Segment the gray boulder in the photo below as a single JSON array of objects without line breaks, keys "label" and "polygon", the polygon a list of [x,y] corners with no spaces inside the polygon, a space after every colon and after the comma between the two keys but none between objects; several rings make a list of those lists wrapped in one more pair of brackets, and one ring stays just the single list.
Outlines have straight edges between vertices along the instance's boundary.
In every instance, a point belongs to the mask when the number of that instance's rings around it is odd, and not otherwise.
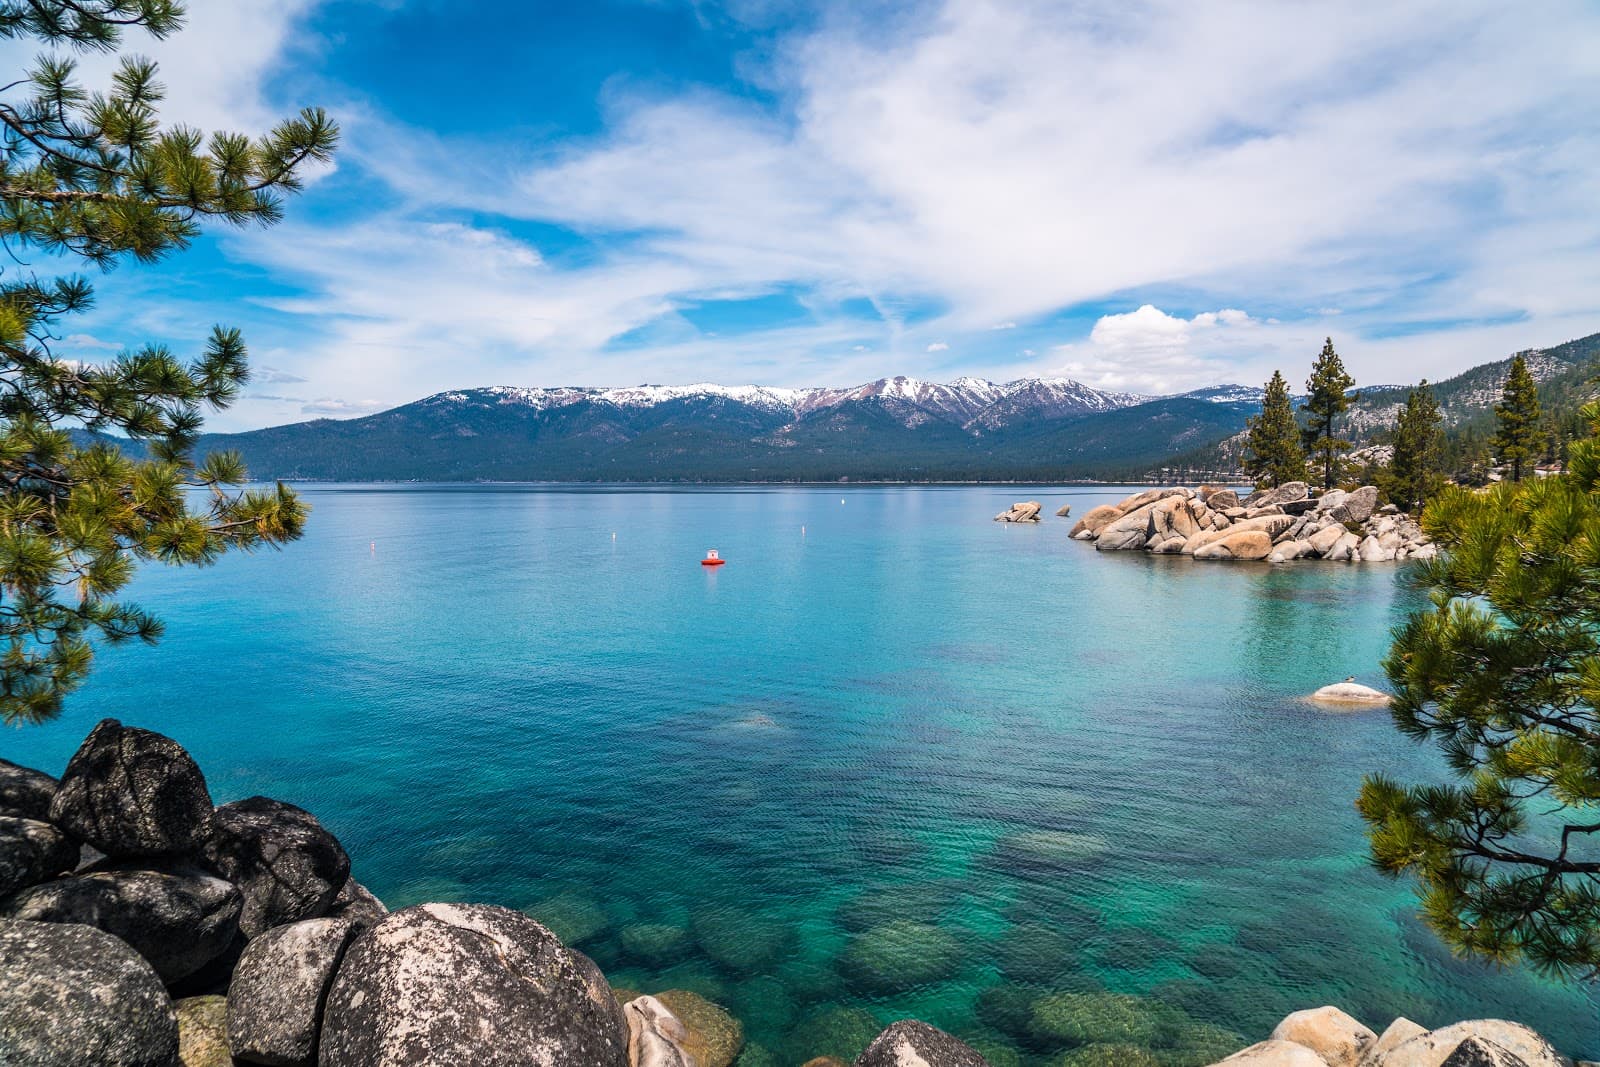
[{"label": "gray boulder", "polygon": [[204,845],[204,857],[216,870],[239,887],[245,898],[239,927],[247,938],[252,938],[275,926],[324,916],[349,878],[350,861],[343,847],[309,812],[290,804],[259,796],[221,806],[215,810],[211,835]]},{"label": "gray boulder", "polygon": [[176,1067],[178,1052],[178,1026],[165,988],[148,963],[118,938],[84,925],[0,921],[0,1063],[44,1067]]},{"label": "gray boulder", "polygon": [[0,918],[92,926],[120,938],[147,959],[164,982],[171,983],[188,976],[226,951],[236,932],[241,906],[239,891],[229,883],[181,860],[155,866],[115,863],[27,888],[0,902]]},{"label": "gray boulder", "polygon": [[326,912],[327,917],[346,919],[360,930],[375,925],[389,914],[387,907],[369,890],[353,878],[348,878]]},{"label": "gray boulder", "polygon": [[1331,515],[1336,521],[1362,523],[1370,518],[1377,507],[1378,491],[1374,486],[1364,486],[1346,494],[1342,501],[1331,509]]},{"label": "gray boulder", "polygon": [[150,731],[123,726],[114,719],[103,719],[91,732],[70,761],[51,802],[49,821],[114,858],[173,855],[191,852],[203,843],[210,829],[212,805],[203,775],[185,750],[172,739]]},{"label": "gray boulder", "polygon": [[1538,1033],[1521,1024],[1503,1020],[1488,1019],[1466,1021],[1417,1035],[1397,1045],[1372,1062],[1385,1067],[1531,1067],[1570,1067],[1571,1061],[1559,1053]]},{"label": "gray boulder", "polygon": [[80,847],[50,823],[28,818],[0,816],[0,897],[47,880],[72,869],[78,863]]},{"label": "gray boulder", "polygon": [[487,905],[425,904],[398,911],[358,937],[348,950],[328,994],[319,1048],[319,1067],[420,1067],[437,1064],[471,1064],[475,1067],[628,1067],[628,1030],[623,1013],[600,971],[586,956],[566,948],[541,924],[521,913]]},{"label": "gray boulder", "polygon": [[988,1067],[987,1062],[978,1052],[963,1042],[927,1024],[914,1020],[902,1020],[889,1026],[878,1035],[856,1060],[854,1067]]},{"label": "gray boulder", "polygon": [[0,759],[0,814],[9,814],[46,821],[49,816],[50,805],[58,784],[56,779],[42,772]]},{"label": "gray boulder", "polygon": [[248,1062],[287,1067],[315,1067],[323,1004],[337,967],[358,930],[349,920],[323,918],[275,927],[249,942],[239,960],[227,997],[227,1041],[232,1055]]}]

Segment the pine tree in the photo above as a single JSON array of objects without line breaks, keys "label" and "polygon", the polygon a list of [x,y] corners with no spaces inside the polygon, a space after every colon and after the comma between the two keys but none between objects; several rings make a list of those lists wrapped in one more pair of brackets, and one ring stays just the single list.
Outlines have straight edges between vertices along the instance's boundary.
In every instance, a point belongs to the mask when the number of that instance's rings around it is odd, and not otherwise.
[{"label": "pine tree", "polygon": [[1254,478],[1258,487],[1275,487],[1285,482],[1301,480],[1305,475],[1305,461],[1300,445],[1300,428],[1296,420],[1286,381],[1276,369],[1265,388],[1262,413],[1250,420],[1244,464],[1246,472]]},{"label": "pine tree", "polygon": [[1493,409],[1499,426],[1494,443],[1502,464],[1511,465],[1513,482],[1521,481],[1525,466],[1538,455],[1541,442],[1541,413],[1536,384],[1521,354],[1513,357],[1500,404]]},{"label": "pine tree", "polygon": [[[87,676],[95,640],[156,639],[162,624],[143,609],[114,599],[141,561],[208,564],[227,550],[279,545],[300,535],[306,508],[287,488],[238,492],[246,474],[236,454],[193,457],[203,411],[229,405],[248,378],[245,346],[237,330],[217,327],[199,356],[188,361],[152,344],[99,363],[84,363],[57,352],[64,318],[91,306],[93,289],[82,277],[18,276],[0,284],[0,543],[0,722],[38,722],[59,713],[63,697]],[[14,253],[29,249],[109,268],[129,258],[148,263],[189,245],[204,221],[271,224],[281,217],[281,194],[297,190],[304,165],[331,158],[338,131],[320,110],[307,110],[258,139],[221,132],[207,139],[185,127],[161,128],[155,109],[163,94],[150,61],[124,57],[106,94],[86,92],[76,81],[72,58],[45,54],[25,76],[0,89],[0,236]],[[84,51],[114,52],[134,27],[161,38],[180,28],[184,10],[172,0],[0,0],[0,37],[31,38]],[[142,458],[131,457],[82,431],[120,433],[142,444]]]},{"label": "pine tree", "polygon": [[1384,872],[1415,878],[1426,922],[1457,952],[1503,964],[1524,961],[1546,972],[1592,980],[1600,971],[1600,661],[1600,402],[1583,409],[1592,435],[1570,447],[1571,474],[1519,483],[1504,482],[1482,493],[1448,486],[1432,498],[1422,522],[1444,553],[1420,572],[1430,605],[1401,626],[1384,665],[1396,694],[1393,712],[1398,727],[1412,738],[1437,744],[1458,780],[1452,784],[1404,785],[1381,775],[1366,778],[1356,806],[1368,825],[1373,862]]},{"label": "pine tree", "polygon": [[1423,381],[1409,392],[1406,405],[1401,409],[1393,439],[1394,455],[1384,479],[1386,492],[1394,502],[1408,510],[1419,511],[1441,480],[1439,468],[1443,437],[1441,412],[1427,381]]},{"label": "pine tree", "polygon": [[1354,384],[1334,348],[1330,337],[1316,360],[1307,383],[1308,398],[1300,408],[1311,417],[1302,433],[1305,449],[1322,468],[1324,490],[1332,489],[1338,481],[1340,455],[1352,448],[1349,441],[1335,437],[1335,420],[1348,409],[1351,399],[1347,394]]}]

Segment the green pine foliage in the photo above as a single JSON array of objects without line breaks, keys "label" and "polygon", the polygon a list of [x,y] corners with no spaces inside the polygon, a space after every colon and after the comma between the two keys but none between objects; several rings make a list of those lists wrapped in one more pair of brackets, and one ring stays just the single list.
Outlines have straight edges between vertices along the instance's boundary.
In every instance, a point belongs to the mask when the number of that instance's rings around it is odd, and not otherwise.
[{"label": "green pine foliage", "polygon": [[1394,454],[1390,464],[1379,476],[1380,486],[1391,501],[1406,510],[1417,514],[1442,482],[1441,461],[1443,444],[1442,413],[1425,378],[1418,386],[1410,391],[1406,405],[1401,409],[1392,442]]},{"label": "green pine foliage", "polygon": [[[69,360],[53,350],[65,319],[92,306],[92,287],[83,277],[18,276],[0,284],[0,599],[0,722],[38,722],[59,714],[64,696],[84,680],[92,663],[92,640],[156,639],[161,622],[140,608],[115,599],[142,561],[206,565],[226,551],[282,544],[301,535],[306,508],[287,488],[238,492],[247,475],[236,454],[193,455],[204,411],[227,407],[249,377],[245,347],[238,331],[217,326],[200,355],[187,361],[161,346],[146,346],[99,364]],[[161,127],[155,108],[163,96],[153,63],[124,58],[107,93],[89,92],[76,83],[72,58],[49,53],[29,72],[0,91],[0,236],[13,252],[82,260],[105,269],[129,258],[148,263],[187,246],[206,219],[270,225],[281,217],[281,195],[298,189],[305,166],[330,159],[338,131],[321,111],[307,110],[262,138]],[[0,35],[82,50],[115,51],[130,28],[164,36],[180,27],[183,9],[171,0],[20,0],[0,3]],[[137,459],[94,439],[102,431],[138,442]]]},{"label": "green pine foliage", "polygon": [[1500,403],[1494,409],[1498,427],[1494,443],[1502,464],[1510,466],[1513,481],[1521,481],[1525,470],[1539,459],[1546,443],[1548,428],[1543,425],[1537,385],[1522,355],[1517,355],[1512,360]]},{"label": "green pine foliage", "polygon": [[1265,388],[1262,413],[1250,420],[1244,462],[1246,471],[1255,481],[1258,487],[1275,487],[1285,482],[1302,480],[1305,475],[1305,459],[1300,445],[1301,429],[1296,419],[1287,383],[1280,371],[1275,371]]},{"label": "green pine foliage", "polygon": [[1347,411],[1353,398],[1348,394],[1355,381],[1346,371],[1329,337],[1315,363],[1306,385],[1308,395],[1300,410],[1309,414],[1308,424],[1303,431],[1304,447],[1321,471],[1324,490],[1332,489],[1339,480],[1340,457],[1352,447],[1351,442],[1335,436],[1337,418]]},{"label": "green pine foliage", "polygon": [[1503,964],[1526,962],[1545,972],[1590,980],[1600,973],[1600,456],[1600,403],[1585,408],[1592,435],[1572,447],[1570,475],[1503,483],[1482,492],[1447,486],[1430,503],[1422,522],[1444,553],[1420,572],[1432,604],[1402,625],[1384,665],[1396,693],[1394,721],[1408,736],[1438,745],[1457,778],[1448,784],[1405,785],[1380,775],[1366,778],[1356,806],[1368,825],[1373,862],[1388,874],[1415,878],[1426,922],[1455,952]]}]

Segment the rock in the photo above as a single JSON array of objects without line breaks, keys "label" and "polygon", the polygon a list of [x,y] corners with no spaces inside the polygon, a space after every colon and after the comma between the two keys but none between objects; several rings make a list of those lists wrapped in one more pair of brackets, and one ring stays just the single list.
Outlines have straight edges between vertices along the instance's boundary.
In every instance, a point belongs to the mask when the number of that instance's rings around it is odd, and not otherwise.
[{"label": "rock", "polygon": [[1393,549],[1386,549],[1376,536],[1369,535],[1361,541],[1358,551],[1359,557],[1363,562],[1383,562],[1392,561],[1394,554]]},{"label": "rock", "polygon": [[624,1004],[623,1010],[628,1029],[628,1057],[631,1067],[699,1067],[682,1048],[687,1036],[687,1029],[656,997],[641,996]]},{"label": "rock", "polygon": [[72,869],[78,864],[80,847],[51,824],[31,818],[0,816],[0,898],[19,890],[40,883]]},{"label": "rock", "polygon": [[1150,533],[1150,513],[1157,505],[1153,502],[1122,515],[1101,529],[1096,538],[1096,548],[1103,551],[1126,550],[1143,548]]},{"label": "rock", "polygon": [[1345,530],[1325,555],[1324,558],[1337,561],[1346,561],[1354,559],[1361,540],[1353,533]]},{"label": "rock", "polygon": [[44,1067],[170,1067],[178,1061],[178,1025],[166,991],[150,965],[119,938],[85,925],[0,921],[0,1063]]},{"label": "rock", "polygon": [[1316,508],[1318,501],[1309,498],[1300,500],[1283,502],[1278,505],[1286,514],[1299,516],[1313,512]]},{"label": "rock", "polygon": [[1268,515],[1282,515],[1286,514],[1281,507],[1275,504],[1246,507],[1243,517],[1247,519],[1257,518]]},{"label": "rock", "polygon": [[9,814],[37,820],[48,820],[51,801],[57,788],[56,779],[42,772],[0,759],[0,814]]},{"label": "rock", "polygon": [[326,917],[346,919],[359,929],[365,929],[381,921],[389,912],[383,902],[353,878],[348,878],[327,910]]},{"label": "rock", "polygon": [[1427,1033],[1425,1028],[1405,1017],[1397,1017],[1364,1053],[1361,1062],[1362,1067],[1374,1067],[1381,1062],[1382,1057],[1399,1045],[1413,1038]]},{"label": "rock", "polygon": [[1153,541],[1158,545],[1176,538],[1182,543],[1198,531],[1198,526],[1194,519],[1189,500],[1185,498],[1176,497],[1162,500],[1153,507],[1150,514],[1150,527]]},{"label": "rock", "polygon": [[1386,706],[1392,702],[1390,695],[1370,687],[1356,683],[1347,681],[1322,687],[1313,693],[1309,699],[1322,703],[1373,706]]},{"label": "rock", "polygon": [[[1491,1019],[1462,1022],[1418,1035],[1402,1042],[1373,1062],[1379,1067],[1520,1067],[1571,1067],[1571,1061],[1562,1056],[1535,1031],[1519,1023]],[[1514,1057],[1507,1060],[1501,1053]]]},{"label": "rock", "polygon": [[1328,1067],[1325,1061],[1309,1048],[1292,1042],[1277,1040],[1268,1040],[1251,1046],[1225,1058],[1219,1064],[1234,1064],[1240,1067]]},{"label": "rock", "polygon": [[1337,1007],[1324,1006],[1295,1012],[1284,1018],[1271,1033],[1270,1040],[1292,1042],[1306,1047],[1320,1055],[1329,1067],[1355,1067],[1366,1050],[1377,1041],[1377,1034]]},{"label": "rock", "polygon": [[236,887],[185,861],[147,861],[147,867],[136,861],[123,861],[23,889],[0,904],[0,912],[7,918],[40,922],[75,923],[92,926],[121,938],[147,959],[164,982],[172,983],[196,971],[226,951],[236,932],[242,903]]},{"label": "rock", "polygon": [[1268,515],[1250,519],[1242,519],[1218,530],[1198,532],[1186,542],[1184,549],[1185,554],[1194,554],[1201,548],[1238,533],[1248,531],[1255,531],[1265,534],[1269,545],[1276,536],[1293,526],[1295,521],[1292,517],[1280,515]]},{"label": "rock", "polygon": [[854,1067],[988,1067],[984,1058],[967,1044],[927,1024],[914,1020],[903,1020],[892,1024],[881,1032],[855,1061]]},{"label": "rock", "polygon": [[1080,1045],[1094,1043],[1125,1044],[1143,1047],[1153,1044],[1160,1034],[1160,1021],[1148,1000],[1127,994],[1058,992],[1046,994],[1034,1002],[1030,1026],[1032,1033],[1046,1044]]},{"label": "rock", "polygon": [[1175,537],[1157,544],[1149,550],[1157,554],[1168,554],[1177,555],[1182,553],[1187,541],[1185,537]]},{"label": "rock", "polygon": [[1349,495],[1347,491],[1338,489],[1331,489],[1316,498],[1316,511],[1330,513],[1335,508],[1342,504]]},{"label": "rock", "polygon": [[747,976],[767,973],[789,947],[793,931],[791,926],[768,917],[734,908],[717,907],[698,910],[691,919],[691,928],[703,952],[720,966],[737,975]]},{"label": "rock", "polygon": [[1364,486],[1346,494],[1342,501],[1329,510],[1335,521],[1362,523],[1371,517],[1377,505],[1378,491],[1374,486]]},{"label": "rock", "polygon": [[1225,535],[1196,549],[1193,554],[1196,560],[1206,559],[1263,560],[1271,555],[1273,547],[1270,535],[1262,531],[1248,529],[1229,532]]},{"label": "rock", "polygon": [[1311,535],[1309,542],[1314,552],[1320,556],[1327,556],[1337,542],[1348,533],[1341,524],[1333,523]]},{"label": "rock", "polygon": [[1253,494],[1247,503],[1257,507],[1275,505],[1306,500],[1309,496],[1309,485],[1302,481],[1291,481],[1283,483],[1275,488]]},{"label": "rock", "polygon": [[216,870],[239,887],[245,899],[239,929],[250,939],[277,925],[324,916],[349,878],[349,858],[339,843],[309,812],[287,803],[257,796],[216,808],[212,831],[204,847],[205,858]]},{"label": "rock", "polygon": [[1071,505],[1062,505],[1055,513],[1057,517],[1065,518],[1070,516],[1071,510]]},{"label": "rock", "polygon": [[1113,505],[1099,505],[1092,509],[1081,518],[1069,532],[1069,536],[1076,538],[1083,534],[1089,537],[1097,536],[1104,527],[1119,518],[1123,514],[1122,510]]},{"label": "rock", "polygon": [[523,914],[487,905],[425,904],[395,912],[356,939],[345,954],[328,995],[319,1050],[319,1067],[426,1067],[433,1064],[469,1063],[477,1067],[627,1067],[628,1030],[623,1014],[599,970],[586,957],[563,946],[546,928]]},{"label": "rock", "polygon": [[315,1067],[323,1004],[339,963],[358,930],[348,919],[320,918],[274,927],[249,942],[239,959],[227,997],[227,1043],[233,1055],[246,1061],[285,1067]]},{"label": "rock", "polygon": [[693,946],[686,930],[667,924],[649,923],[629,926],[622,929],[619,936],[620,943],[627,955],[651,968],[661,969],[680,961],[689,954]]},{"label": "rock", "polygon": [[1230,489],[1224,489],[1215,492],[1203,498],[1207,506],[1214,511],[1225,511],[1238,507],[1240,503],[1237,493]]},{"label": "rock", "polygon": [[173,855],[194,851],[203,844],[211,828],[212,804],[203,775],[185,750],[172,739],[147,730],[123,726],[112,718],[98,723],[69,762],[50,805],[50,822],[113,858]]},{"label": "rock", "polygon": [[1410,559],[1426,561],[1434,559],[1438,554],[1437,546],[1431,543],[1419,545],[1410,552]]},{"label": "rock", "polygon": [[844,1060],[835,1057],[827,1056],[820,1056],[807,1061],[801,1067],[851,1067],[851,1065]]},{"label": "rock", "polygon": [[228,1049],[226,1027],[226,999],[220,996],[198,996],[178,1000],[173,1004],[178,1028],[178,1067],[235,1067]]},{"label": "rock", "polygon": [[995,517],[995,521],[1012,523],[1040,521],[1041,504],[1036,501],[1014,503],[1007,512],[1003,512]]},{"label": "rock", "polygon": [[870,994],[900,993],[947,978],[959,968],[964,954],[960,943],[946,930],[930,924],[901,919],[888,922],[855,936],[838,959],[838,969],[853,985]]},{"label": "rock", "polygon": [[730,1067],[744,1045],[743,1025],[726,1010],[695,993],[684,990],[669,990],[655,995],[655,999],[669,1010],[681,1023],[686,1033],[681,1046],[697,1067]]},{"label": "rock", "polygon": [[1070,1050],[1054,1061],[1056,1067],[1163,1067],[1163,1060],[1147,1049],[1127,1044],[1091,1043]]}]

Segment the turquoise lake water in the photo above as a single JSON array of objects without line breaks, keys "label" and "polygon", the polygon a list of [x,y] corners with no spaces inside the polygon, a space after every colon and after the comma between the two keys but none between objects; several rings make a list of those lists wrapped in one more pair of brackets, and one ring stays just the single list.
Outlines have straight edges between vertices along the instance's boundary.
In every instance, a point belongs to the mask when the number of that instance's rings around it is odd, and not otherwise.
[{"label": "turquoise lake water", "polygon": [[[1417,601],[1394,565],[1228,565],[1096,551],[1068,540],[1063,519],[1021,528],[989,521],[1016,498],[1085,511],[1125,490],[889,487],[668,490],[491,486],[312,486],[310,534],[285,552],[229,559],[206,571],[148,568],[134,593],[169,623],[161,645],[103,651],[96,676],[56,724],[0,733],[0,755],[58,773],[90,725],[105,715],[174,735],[197,757],[219,803],[262,792],[311,808],[351,851],[356,875],[393,907],[430,900],[490,901],[532,911],[597,960],[619,987],[695,990],[725,1005],[746,1024],[749,1065],[854,1055],[882,1022],[913,1015],[974,1040],[996,1064],[1061,1062],[1061,1049],[1090,1038],[1159,1047],[1162,1063],[1207,1062],[1201,1051],[1229,1040],[1198,1020],[1258,1041],[1287,1011],[1334,1002],[1379,1030],[1400,1013],[1428,1026],[1483,1015],[1522,1019],[1574,1054],[1600,1056],[1600,1025],[1593,993],[1453,960],[1414,919],[1410,890],[1371,871],[1352,801],[1364,771],[1436,778],[1441,761],[1395,732],[1386,713],[1328,714],[1302,696],[1349,675],[1376,685],[1389,631]],[[730,560],[717,571],[696,564],[708,547]]]}]

